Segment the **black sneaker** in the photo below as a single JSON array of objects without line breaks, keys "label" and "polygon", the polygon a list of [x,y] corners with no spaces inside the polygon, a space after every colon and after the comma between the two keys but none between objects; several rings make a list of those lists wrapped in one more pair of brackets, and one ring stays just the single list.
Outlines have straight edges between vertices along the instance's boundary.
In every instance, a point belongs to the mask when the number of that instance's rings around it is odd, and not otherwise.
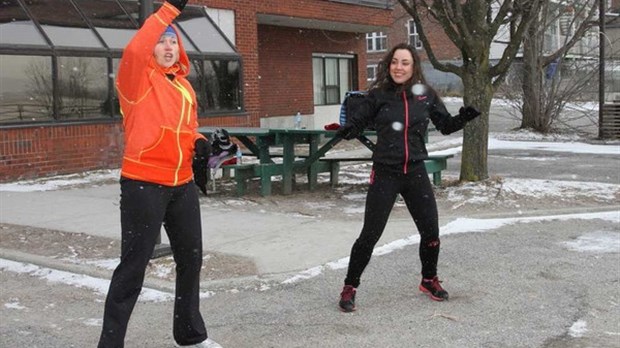
[{"label": "black sneaker", "polygon": [[345,285],[341,293],[341,297],[339,303],[340,310],[344,312],[351,312],[355,311],[355,300],[356,288],[350,285]]},{"label": "black sneaker", "polygon": [[432,300],[439,301],[448,300],[449,298],[448,292],[444,290],[441,286],[437,276],[433,277],[435,278],[429,279],[422,279],[422,280],[419,286],[419,290],[428,295]]}]

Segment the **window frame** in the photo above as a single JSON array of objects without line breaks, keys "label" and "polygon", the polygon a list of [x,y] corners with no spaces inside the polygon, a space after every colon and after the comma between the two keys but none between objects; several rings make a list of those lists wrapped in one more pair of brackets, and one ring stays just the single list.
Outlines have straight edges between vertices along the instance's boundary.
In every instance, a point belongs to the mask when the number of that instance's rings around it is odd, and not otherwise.
[{"label": "window frame", "polygon": [[[329,54],[315,53],[312,55],[313,79],[313,101],[315,106],[337,105],[341,104],[344,97],[344,93],[351,90],[355,90],[358,88],[357,59],[357,55],[343,54]],[[336,60],[336,70],[334,76],[336,78],[337,84],[327,85],[328,78],[326,64],[326,60]],[[316,74],[315,67],[315,59],[320,59],[322,63],[321,66],[322,70],[320,73],[322,85],[320,86],[321,90],[317,92],[317,82],[315,79]],[[346,63],[349,71],[347,84],[349,86],[343,86],[341,75],[341,67],[342,61]],[[338,97],[335,101],[329,98],[329,92],[338,91]],[[317,96],[319,93],[321,97],[317,103]]]},{"label": "window frame", "polygon": [[417,30],[417,27],[414,20],[409,20],[407,23],[407,28],[408,40],[409,44],[415,48],[417,50],[422,50],[423,48],[423,44],[421,40],[420,39],[419,34]]},{"label": "window frame", "polygon": [[388,45],[388,34],[383,32],[372,32],[370,33],[366,33],[367,52],[386,52]]},{"label": "window frame", "polygon": [[[367,72],[367,82],[369,83],[373,81],[376,77],[378,69],[378,64],[369,64],[366,66]],[[368,73],[370,69],[371,71],[372,69],[372,76]]]}]

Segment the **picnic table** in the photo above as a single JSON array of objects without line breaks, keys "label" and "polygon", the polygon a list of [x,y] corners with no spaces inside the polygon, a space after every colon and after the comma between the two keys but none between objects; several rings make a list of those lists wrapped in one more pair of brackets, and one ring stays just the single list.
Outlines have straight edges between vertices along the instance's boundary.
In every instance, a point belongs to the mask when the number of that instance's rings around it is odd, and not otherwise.
[{"label": "picnic table", "polygon": [[[334,131],[306,129],[272,128],[236,127],[225,128],[230,136],[237,138],[250,152],[254,156],[258,158],[258,163],[241,163],[223,166],[222,168],[235,170],[235,178],[237,182],[237,192],[241,195],[245,193],[247,179],[259,177],[261,184],[261,195],[266,196],[271,194],[271,176],[281,175],[283,184],[283,195],[292,193],[294,174],[302,172],[307,173],[309,190],[313,190],[317,184],[317,177],[319,172],[330,172],[331,163],[319,163],[319,159],[332,147],[325,144],[319,148],[321,137],[331,132],[333,137]],[[215,129],[211,127],[201,127],[197,131],[208,137]],[[308,150],[303,154],[297,153],[298,145],[306,145]],[[275,147],[282,147],[281,154],[270,150]],[[274,161],[275,158],[282,158],[278,161]]]},{"label": "picnic table", "polygon": [[[318,173],[329,172],[331,185],[337,184],[340,162],[366,160],[370,161],[370,158],[348,158],[326,157],[327,152],[343,139],[335,136],[336,131],[317,129],[269,128],[251,127],[227,127],[229,136],[237,138],[250,152],[252,156],[257,157],[259,163],[240,163],[222,166],[224,170],[233,169],[235,173],[236,186],[238,195],[244,195],[247,189],[247,180],[259,177],[261,196],[271,195],[271,177],[276,176],[282,176],[282,193],[286,195],[292,193],[295,174],[306,173],[308,180],[308,188],[312,190],[316,189]],[[447,160],[451,155],[445,156],[436,156],[425,161],[428,173],[433,173],[433,182],[438,185],[441,181],[440,172],[447,168]],[[367,131],[357,139],[372,151],[375,145],[369,137],[377,134],[373,131]],[[197,131],[206,136],[210,136],[216,128],[212,127],[200,127]],[[297,152],[300,148],[307,147],[307,151],[302,154]],[[323,137],[328,139],[324,144],[319,143]]]}]

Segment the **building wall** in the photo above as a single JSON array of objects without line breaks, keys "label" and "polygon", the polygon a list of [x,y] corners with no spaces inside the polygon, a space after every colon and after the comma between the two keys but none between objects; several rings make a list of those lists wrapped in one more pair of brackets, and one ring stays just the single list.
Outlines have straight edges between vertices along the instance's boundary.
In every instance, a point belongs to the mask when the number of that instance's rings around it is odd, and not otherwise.
[{"label": "building wall", "polygon": [[[259,45],[260,97],[261,102],[260,113],[261,117],[268,117],[293,115],[298,111],[305,115],[314,113],[313,88],[313,74],[312,57],[313,53],[340,53],[347,54],[361,52],[365,49],[364,42],[364,34],[337,32],[324,32],[316,30],[259,25]],[[364,81],[366,73],[365,69],[358,69],[358,74]]]},{"label": "building wall", "polygon": [[103,124],[38,126],[25,127],[0,130],[0,178],[4,181],[35,178],[42,176],[80,172],[90,170],[119,167],[123,148],[123,142],[120,123],[107,123]]},{"label": "building wall", "polygon": [[[307,54],[314,50],[318,51],[331,50],[365,55],[364,43],[339,45],[339,39],[350,40],[355,34],[329,32],[330,36],[337,38],[334,42],[310,37],[314,35],[324,38],[324,32],[281,27],[275,28],[258,27],[257,13],[372,25],[389,25],[390,10],[330,2],[325,0],[196,0],[189,3],[196,5],[205,5],[209,8],[234,11],[234,43],[242,58],[243,74],[243,97],[246,114],[203,118],[199,119],[200,125],[223,126],[260,126],[262,117],[277,114],[282,115],[298,109],[309,113],[313,112],[312,91],[312,63]],[[123,141],[121,120],[112,123],[31,126],[0,128],[0,182],[79,172],[97,169],[118,168],[122,160]],[[298,86],[295,99],[288,98],[288,105],[283,103],[285,92],[274,99],[270,89],[280,85],[288,91]],[[305,58],[299,62],[287,62],[278,56],[279,53],[304,52]],[[269,40],[273,40],[289,50],[279,50],[277,54],[265,49],[259,50],[259,41],[264,45],[272,45]],[[296,69],[282,75],[268,63],[274,60]],[[365,60],[360,58],[360,80],[365,79]],[[305,74],[295,79],[292,71]],[[268,55],[259,61],[264,65],[258,64],[261,53]],[[259,39],[259,35],[274,35],[269,37]],[[289,40],[296,37],[302,40]]]}]

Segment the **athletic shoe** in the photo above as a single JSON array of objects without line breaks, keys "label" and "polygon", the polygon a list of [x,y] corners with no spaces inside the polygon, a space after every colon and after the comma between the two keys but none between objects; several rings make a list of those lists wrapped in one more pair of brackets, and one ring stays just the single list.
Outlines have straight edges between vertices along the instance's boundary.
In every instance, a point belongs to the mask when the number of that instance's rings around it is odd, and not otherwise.
[{"label": "athletic shoe", "polygon": [[340,310],[344,312],[351,312],[356,310],[355,305],[355,300],[356,288],[350,285],[345,285],[341,293],[341,297],[339,303]]},{"label": "athletic shoe", "polygon": [[208,338],[204,341],[196,344],[190,345],[186,345],[180,346],[182,345],[177,345],[178,347],[197,348],[223,348],[221,345],[212,340]]},{"label": "athletic shoe", "polygon": [[432,300],[439,301],[448,300],[449,296],[447,291],[444,290],[440,284],[441,282],[439,281],[437,275],[431,279],[422,279],[422,280],[419,286],[419,290],[429,295]]}]

